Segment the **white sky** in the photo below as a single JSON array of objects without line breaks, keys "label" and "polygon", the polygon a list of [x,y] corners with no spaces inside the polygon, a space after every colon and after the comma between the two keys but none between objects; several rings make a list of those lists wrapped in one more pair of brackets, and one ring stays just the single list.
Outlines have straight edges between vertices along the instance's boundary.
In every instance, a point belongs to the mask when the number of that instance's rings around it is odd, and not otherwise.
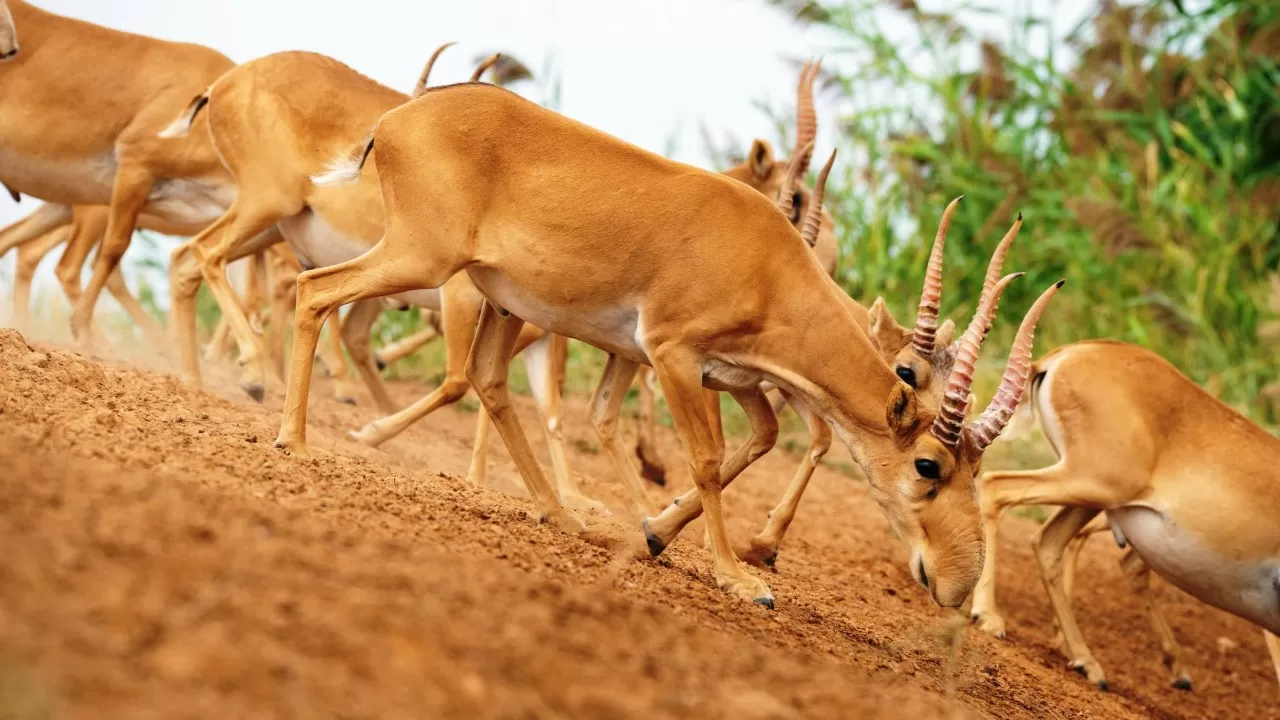
[{"label": "white sky", "polygon": [[[825,55],[829,62],[842,62],[820,31],[802,29],[760,0],[271,0],[180,1],[168,0],[34,0],[34,4],[51,11],[141,34],[208,45],[240,62],[281,50],[304,49],[331,55],[387,85],[408,90],[433,48],[448,40],[459,42],[443,55],[433,74],[435,84],[466,80],[478,55],[499,50],[512,52],[538,74],[552,62],[562,78],[562,113],[653,151],[675,150],[673,157],[696,164],[707,164],[697,127],[703,122],[720,138],[727,132],[744,141],[773,132],[768,119],[751,103],[762,100],[779,109],[794,103],[795,71],[783,59]],[[1012,13],[1051,7],[1061,19],[1056,36],[1089,5],[1087,0],[993,0],[989,5]],[[1006,13],[964,17],[965,22],[996,38],[1008,36]],[[833,108],[819,98],[819,156],[831,145]],[[0,224],[10,223],[36,207],[27,199],[20,207],[0,197]],[[544,101],[542,88],[526,84],[513,87],[535,100]],[[55,259],[50,257],[42,268],[42,280]]]}]

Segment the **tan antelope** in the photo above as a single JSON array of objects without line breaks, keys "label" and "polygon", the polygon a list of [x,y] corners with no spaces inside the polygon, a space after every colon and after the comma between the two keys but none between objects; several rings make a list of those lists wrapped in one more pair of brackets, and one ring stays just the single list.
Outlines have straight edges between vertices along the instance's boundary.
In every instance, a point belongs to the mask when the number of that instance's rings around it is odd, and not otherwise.
[{"label": "tan antelope", "polygon": [[[915,329],[904,328],[895,321],[882,298],[877,298],[869,311],[852,299],[846,301],[863,331],[867,333],[881,358],[918,393],[924,406],[934,410],[941,404],[944,382],[955,360],[954,324],[948,321],[939,326],[943,253],[947,230],[959,199],[945,210],[930,253]],[[797,166],[784,173],[771,173],[775,164],[767,144],[757,139],[746,162],[725,173],[767,193],[778,195],[783,214],[793,214],[796,202],[810,202],[801,234],[829,276],[834,276],[837,252],[833,223],[821,204],[828,167],[824,168],[811,201],[794,181],[808,164],[807,154],[801,149],[813,142],[817,126],[813,100],[813,83],[819,69],[817,63],[805,65],[797,90]],[[805,422],[810,434],[810,444],[790,485],[768,519],[765,527],[738,555],[752,564],[774,566],[782,540],[798,510],[799,502],[818,464],[831,445],[831,429],[799,402],[793,407]],[[660,516],[646,522],[651,551],[659,554],[689,522],[701,515],[699,496],[696,487],[675,500]],[[985,277],[984,294],[991,292],[999,280],[1003,260],[1021,227],[1021,215],[994,251]],[[710,404],[713,426],[719,424],[718,402]],[[772,174],[785,176],[775,187],[768,183]],[[644,464],[647,457],[637,452]]]},{"label": "tan antelope", "polygon": [[[224,216],[173,254],[169,271],[174,313],[186,377],[197,385],[201,380],[194,333],[194,297],[201,279],[226,289],[225,263],[257,249],[261,231],[276,225],[306,268],[323,267],[356,257],[374,245],[383,232],[382,204],[377,186],[332,188],[313,185],[310,176],[323,172],[325,161],[363,136],[383,113],[408,101],[411,97],[379,84],[335,60],[313,53],[287,52],[250,61],[225,74],[189,103],[188,110],[163,132],[171,136],[186,134],[204,111],[214,146],[240,184],[240,196]],[[408,293],[392,301],[441,311],[448,355],[445,382],[426,397],[397,414],[380,378],[370,348],[370,328],[385,302],[371,298],[355,304],[342,323],[342,339],[381,412],[391,413],[354,436],[374,446],[431,411],[460,399],[470,386],[462,370],[484,299],[464,274],[440,288]],[[521,343],[535,388],[540,388],[553,344],[539,329],[529,326]],[[548,428],[548,440],[562,490],[568,500],[590,507],[602,507],[580,493],[563,460],[565,456],[558,426]],[[263,357],[260,342],[236,307],[222,307],[243,355]],[[243,385],[255,398],[262,398],[264,374],[259,363],[255,380]],[[477,71],[477,77],[497,59],[490,58]],[[416,92],[420,92],[430,70],[430,61]]]},{"label": "tan antelope", "polygon": [[641,150],[494,86],[469,84],[435,88],[382,116],[369,139],[340,156],[326,180],[372,191],[375,176],[385,205],[386,232],[371,250],[348,261],[300,274],[289,381],[278,447],[306,456],[306,409],[312,356],[321,323],[336,307],[359,300],[439,287],[464,270],[486,299],[466,372],[501,435],[544,519],[569,532],[584,528],[545,479],[510,404],[506,383],[510,357],[526,321],[556,334],[580,339],[611,354],[592,404],[593,415],[614,413],[640,364],[653,365],[675,419],[710,526],[717,584],[733,595],[773,606],[768,586],[735,558],[725,533],[720,502],[722,452],[715,446],[702,388],[730,391],[752,421],[752,438],[734,456],[773,445],[778,423],[759,383],[766,379],[831,423],[865,471],[875,498],[912,552],[911,571],[941,605],[957,606],[968,596],[981,570],[983,542],[973,482],[986,446],[997,436],[1021,394],[1035,321],[1057,284],[1038,301],[1024,322],[999,398],[971,427],[962,426],[968,387],[991,303],[982,304],[961,346],[940,413],[920,408],[915,392],[878,357],[837,288],[784,214],[767,198],[742,183]]},{"label": "tan antelope", "polygon": [[1118,542],[1128,550],[1122,562],[1127,576],[1144,601],[1177,685],[1190,685],[1176,643],[1153,601],[1147,581],[1148,568],[1196,598],[1261,626],[1280,676],[1280,521],[1280,486],[1273,479],[1280,460],[1280,441],[1202,389],[1161,357],[1137,346],[1111,341],[1088,341],[1061,347],[1033,364],[1023,413],[1034,413],[1060,460],[1048,468],[1030,471],[995,471],[983,474],[979,487],[988,552],[971,611],[984,630],[1003,637],[1005,627],[995,602],[995,574],[998,522],[1003,510],[1020,505],[1038,504],[1063,506],[1036,532],[1035,553],[1063,639],[1069,665],[1106,690],[1106,676],[1085,643],[1067,599],[1064,554],[1070,542],[1100,513],[1105,513]]},{"label": "tan antelope", "polygon": [[72,332],[85,340],[95,302],[128,246],[140,213],[171,223],[179,235],[191,235],[219,216],[235,196],[235,185],[202,131],[190,139],[161,139],[156,134],[194,94],[232,67],[232,60],[214,50],[193,44],[170,42],[118,31],[47,12],[20,0],[8,0],[4,16],[22,37],[21,50],[0,68],[0,180],[12,190],[56,204],[46,215],[61,211],[64,223],[72,205],[110,205],[107,227],[90,282],[71,316]]}]

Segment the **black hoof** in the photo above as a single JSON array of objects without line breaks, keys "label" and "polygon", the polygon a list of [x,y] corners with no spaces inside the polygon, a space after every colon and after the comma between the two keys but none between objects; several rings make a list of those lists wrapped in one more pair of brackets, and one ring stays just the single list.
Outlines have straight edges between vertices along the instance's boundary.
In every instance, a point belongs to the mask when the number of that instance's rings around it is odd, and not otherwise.
[{"label": "black hoof", "polygon": [[18,51],[17,49],[13,49],[4,54],[0,54],[0,60],[6,60],[16,55]]},{"label": "black hoof", "polygon": [[1109,691],[1109,683],[1105,680],[1103,680],[1098,682],[1097,686],[1101,691],[1105,692]]},{"label": "black hoof", "polygon": [[265,395],[265,389],[262,384],[254,383],[241,383],[240,386],[251,398],[258,402],[263,402]]},{"label": "black hoof", "polygon": [[1179,679],[1174,681],[1173,686],[1176,689],[1189,692],[1192,691],[1192,684],[1190,680],[1186,679]]},{"label": "black hoof", "polygon": [[771,554],[764,559],[764,564],[770,568],[774,568],[776,564],[777,558],[777,552]]},{"label": "black hoof", "polygon": [[378,371],[384,371],[388,366],[386,362],[382,360],[383,359],[375,354],[375,364]]},{"label": "black hoof", "polygon": [[775,610],[774,601],[771,597],[764,597],[762,598],[757,598],[753,600],[754,603],[761,605],[771,610]]},{"label": "black hoof", "polygon": [[1083,665],[1072,665],[1069,667],[1082,677],[1087,677],[1087,673]]},{"label": "black hoof", "polygon": [[642,523],[642,528],[644,531],[648,549],[652,557],[657,557],[665,550],[666,544],[656,535],[650,532],[648,528],[649,520],[645,519]]},{"label": "black hoof", "polygon": [[347,404],[352,406],[356,406],[357,402],[355,398],[351,397],[340,397],[336,399],[338,403]]}]

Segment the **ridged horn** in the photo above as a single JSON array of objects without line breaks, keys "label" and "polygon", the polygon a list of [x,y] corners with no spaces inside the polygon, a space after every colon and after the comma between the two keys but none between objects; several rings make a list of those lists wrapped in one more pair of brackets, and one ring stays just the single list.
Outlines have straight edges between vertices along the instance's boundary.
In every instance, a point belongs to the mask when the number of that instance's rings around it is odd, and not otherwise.
[{"label": "ridged horn", "polygon": [[1015,337],[1000,385],[990,404],[969,430],[979,450],[985,450],[1001,433],[1016,410],[1030,376],[1032,364],[1033,337],[1039,318],[1050,300],[1065,283],[1065,279],[1059,281],[1046,290],[1031,307],[1024,318]]},{"label": "ridged horn", "polygon": [[412,94],[413,99],[419,97],[426,92],[428,85],[428,81],[434,65],[442,52],[456,43],[456,41],[451,41],[443,44],[436,49],[430,57],[425,66]]},{"label": "ridged horn", "polygon": [[499,61],[501,57],[501,53],[495,53],[487,58],[478,65],[468,82],[478,82],[483,74]]},{"label": "ridged horn", "polygon": [[809,209],[804,222],[801,234],[806,243],[813,248],[816,244],[821,225],[823,204],[827,179],[836,158],[837,151],[833,150],[828,160],[819,174],[815,188],[811,196]]},{"label": "ridged horn", "polygon": [[[820,70],[821,60],[804,63],[797,87],[797,122],[796,151],[800,150],[807,145],[816,141],[817,129],[817,119],[813,94],[814,84]],[[809,159],[804,158],[799,170],[801,175],[808,171]]]},{"label": "ridged horn", "polygon": [[[985,278],[981,297],[988,296],[1000,277],[1003,262],[1012,243],[1016,239],[1022,224],[1022,214],[1019,212],[1013,225],[997,246],[991,257]],[[983,328],[982,336],[984,340],[992,327],[990,323]],[[992,317],[993,317],[997,308],[993,308]]]},{"label": "ridged horn", "polygon": [[940,308],[942,285],[942,265],[946,236],[952,216],[959,202],[965,196],[961,195],[953,200],[944,211],[932,248],[926,272],[912,341],[914,350],[923,358],[928,359],[933,356]]},{"label": "ridged horn", "polygon": [[958,348],[952,371],[948,379],[938,414],[932,427],[932,432],[945,446],[954,447],[959,443],[976,363],[983,340],[982,329],[990,323],[999,297],[1010,282],[1024,274],[1014,272],[998,281],[990,294],[983,298],[970,324],[958,342]]},{"label": "ridged horn", "polygon": [[775,201],[777,206],[789,220],[794,212],[793,194],[796,183],[801,174],[800,165],[807,162],[813,151],[813,143],[810,142],[793,155],[789,163],[780,188],[779,193]]}]

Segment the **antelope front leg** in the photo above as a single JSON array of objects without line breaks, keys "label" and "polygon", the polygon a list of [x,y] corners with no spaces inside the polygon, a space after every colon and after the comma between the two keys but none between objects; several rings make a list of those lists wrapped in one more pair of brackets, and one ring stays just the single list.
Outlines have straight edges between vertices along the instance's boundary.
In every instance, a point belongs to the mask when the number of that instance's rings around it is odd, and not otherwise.
[{"label": "antelope front leg", "polygon": [[150,171],[137,165],[122,165],[117,171],[113,188],[106,230],[94,264],[94,270],[88,286],[77,302],[71,317],[71,330],[74,337],[83,344],[87,345],[91,342],[88,333],[96,303],[109,277],[117,268],[120,260],[130,244],[137,217],[145,203],[155,181]]},{"label": "antelope front leg", "polygon": [[21,332],[26,333],[28,329],[30,302],[30,290],[34,275],[41,260],[50,252],[68,238],[71,228],[64,227],[51,231],[30,242],[19,246],[14,288],[14,307],[13,326]]},{"label": "antelope front leg", "polygon": [[562,506],[558,495],[548,482],[536,460],[510,401],[508,389],[508,374],[511,357],[524,322],[507,311],[500,311],[486,302],[483,307],[475,339],[468,358],[466,373],[503,440],[540,512],[541,519],[567,532],[581,532],[585,526],[573,512]]},{"label": "antelope front leg", "polygon": [[342,404],[357,405],[356,395],[352,373],[346,362],[343,350],[341,331],[343,325],[339,310],[336,310],[325,319],[323,328],[327,339],[318,348],[319,357],[327,375],[335,381],[331,397]]},{"label": "antelope front leg", "polygon": [[[522,353],[530,387],[542,421],[558,489],[562,502],[571,507],[607,514],[608,510],[604,504],[584,494],[569,466],[564,446],[561,407],[563,379],[567,360],[567,338],[538,330],[536,338],[524,348]],[[522,352],[518,344],[515,352]]]},{"label": "antelope front leg", "polygon": [[774,567],[781,542],[798,509],[799,502],[815,469],[831,446],[832,432],[827,423],[816,416],[795,399],[787,398],[806,423],[811,439],[809,447],[783,497],[776,508],[770,512],[766,525],[759,535],[752,539],[750,546],[740,554],[743,560],[753,565]]},{"label": "antelope front leg", "polygon": [[481,406],[477,412],[476,430],[473,441],[472,456],[466,480],[470,484],[477,487],[484,487],[486,483],[487,448],[490,423],[487,411]]},{"label": "antelope front leg", "polygon": [[1102,690],[1108,690],[1108,684],[1104,672],[1092,655],[1083,637],[1063,587],[1063,562],[1066,549],[1073,537],[1099,513],[1098,509],[1079,507],[1065,507],[1042,526],[1033,538],[1033,546],[1045,588],[1049,595],[1055,616],[1062,631],[1069,661],[1067,666],[1083,675]]},{"label": "antelope front leg", "polygon": [[638,397],[640,408],[636,436],[635,454],[641,465],[640,472],[644,478],[661,487],[666,486],[666,470],[656,449],[656,424],[655,403],[656,389],[652,368],[641,367],[639,372]]},{"label": "antelope front leg", "polygon": [[449,279],[441,290],[443,323],[445,343],[445,379],[434,391],[400,411],[369,423],[363,428],[348,435],[350,439],[375,448],[395,437],[412,425],[439,408],[462,399],[470,385],[464,373],[484,299],[464,272]]},{"label": "antelope front leg", "polygon": [[379,411],[385,414],[396,412],[397,407],[390,397],[375,365],[371,345],[372,326],[382,311],[382,303],[375,299],[366,299],[354,304],[341,324],[341,333],[343,342],[366,388],[370,392]]},{"label": "antelope front leg", "polygon": [[[666,352],[660,347],[653,355],[654,367],[690,464],[691,473],[700,495],[698,505],[705,512],[717,586],[735,596],[773,609],[775,602],[767,585],[738,560],[731,547],[724,523],[721,501],[724,473],[720,463],[724,455],[718,452],[701,383],[702,361],[689,351],[679,348]],[[768,402],[759,388],[734,393],[735,398],[752,419],[753,440],[756,436],[756,421],[763,421],[762,431],[766,431],[771,423],[776,437],[776,419],[769,410]],[[665,546],[664,537],[656,534],[656,525],[663,524],[666,531],[675,526],[659,517],[644,520],[644,526],[651,553],[657,555]],[[747,457],[749,441],[734,455]]]},{"label": "antelope front leg", "polygon": [[1189,671],[1185,663],[1183,650],[1174,637],[1171,629],[1156,603],[1150,585],[1150,569],[1130,545],[1121,556],[1120,565],[1132,588],[1142,600],[1150,624],[1158,639],[1162,655],[1162,662],[1174,676],[1173,687],[1182,690],[1192,690],[1192,685]]},{"label": "antelope front leg", "polygon": [[601,378],[590,403],[590,416],[593,427],[601,444],[605,448],[614,464],[615,470],[624,481],[633,510],[641,517],[652,515],[656,508],[646,494],[644,484],[629,456],[622,448],[617,439],[617,426],[622,403],[640,366],[638,363],[616,355],[610,355]]},{"label": "antelope front leg", "polygon": [[[769,451],[776,443],[778,422],[764,393],[758,387],[731,393],[747,415],[753,433],[718,470],[717,490],[727,487],[746,467]],[[697,486],[677,499],[658,516],[646,519],[643,523],[650,551],[655,556],[661,553],[688,523],[703,513],[702,486]],[[697,398],[703,409],[704,416],[710,418],[709,402],[704,394]],[[714,448],[719,447],[716,434],[708,426],[708,440]],[[671,405],[671,393],[663,381],[669,408]]]}]

